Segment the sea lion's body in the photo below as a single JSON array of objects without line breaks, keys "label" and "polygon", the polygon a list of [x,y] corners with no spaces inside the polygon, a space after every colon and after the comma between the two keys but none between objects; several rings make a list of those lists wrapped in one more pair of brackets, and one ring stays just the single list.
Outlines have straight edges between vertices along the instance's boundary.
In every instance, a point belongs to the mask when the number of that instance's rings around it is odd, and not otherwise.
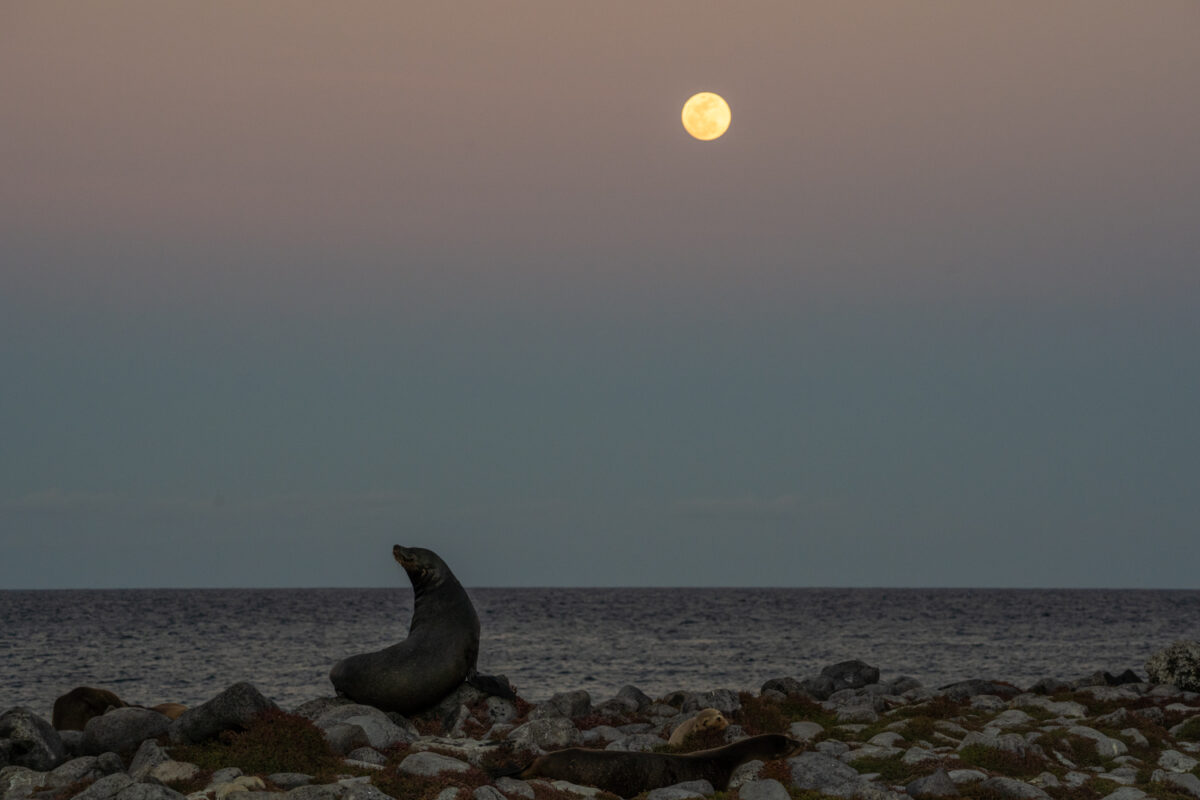
[{"label": "sea lion's body", "polygon": [[58,731],[74,730],[83,731],[88,720],[103,715],[108,709],[125,707],[128,705],[111,691],[92,687],[80,686],[56,699],[52,711],[52,725]]},{"label": "sea lion's body", "polygon": [[537,758],[519,774],[522,779],[541,778],[560,780],[599,788],[626,798],[651,790],[686,781],[708,780],[718,792],[725,789],[734,770],[740,765],[751,759],[771,760],[790,756],[802,747],[802,743],[779,734],[769,734],[747,738],[723,747],[686,754],[673,754],[570,748],[552,752]]},{"label": "sea lion's body", "polygon": [[694,734],[698,735],[710,730],[721,731],[728,727],[729,722],[716,708],[705,708],[679,725],[672,733],[667,744],[674,746],[682,745],[688,736]]},{"label": "sea lion's body", "polygon": [[470,598],[445,563],[434,552],[420,548],[406,548],[396,545],[392,553],[411,579],[414,591],[414,609],[408,637],[399,643],[375,652],[351,656],[336,663],[330,673],[330,679],[338,693],[360,703],[388,711],[410,714],[430,708],[474,674],[478,654],[480,623]]}]

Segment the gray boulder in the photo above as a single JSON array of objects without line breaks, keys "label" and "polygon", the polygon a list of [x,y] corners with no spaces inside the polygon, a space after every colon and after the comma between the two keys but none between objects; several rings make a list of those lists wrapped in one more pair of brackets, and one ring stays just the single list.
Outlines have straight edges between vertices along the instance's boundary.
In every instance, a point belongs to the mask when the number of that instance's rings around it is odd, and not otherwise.
[{"label": "gray boulder", "polygon": [[1162,783],[1187,793],[1200,799],[1200,777],[1191,773],[1180,774],[1161,770],[1157,770],[1153,773],[1152,781]]},{"label": "gray boulder", "polygon": [[15,765],[0,767],[0,797],[4,800],[24,800],[30,796],[34,790],[44,784],[46,773]]},{"label": "gray boulder", "polygon": [[128,773],[135,781],[142,781],[149,772],[156,766],[171,760],[165,750],[154,740],[145,740],[141,744],[130,762]]},{"label": "gray boulder", "polygon": [[627,700],[636,703],[636,710],[639,711],[647,707],[652,704],[653,700],[636,686],[632,685],[626,685],[621,688],[616,696],[616,699]]},{"label": "gray boulder", "polygon": [[852,797],[863,782],[854,768],[831,756],[818,752],[806,752],[787,760],[790,772],[792,787],[807,790],[815,790],[824,794],[842,797]]},{"label": "gray boulder", "polygon": [[171,724],[169,730],[172,743],[198,743],[213,738],[225,730],[241,730],[246,728],[254,716],[265,710],[278,710],[277,704],[262,695],[254,686],[247,682],[238,682],[202,705],[187,710]]},{"label": "gray boulder", "polygon": [[49,787],[60,788],[77,782],[95,780],[104,776],[97,764],[97,758],[93,756],[85,756],[68,761],[57,767],[46,776],[45,785]]},{"label": "gray boulder", "polygon": [[821,671],[821,675],[832,680],[834,687],[834,691],[845,689],[858,689],[878,682],[880,673],[878,668],[869,665],[859,660],[849,660],[828,666]]},{"label": "gray boulder", "polygon": [[475,789],[472,794],[472,800],[507,800],[503,794],[494,786],[488,785],[484,785]]},{"label": "gray boulder", "polygon": [[338,706],[355,704],[350,698],[340,697],[320,697],[307,701],[296,707],[292,713],[314,721],[332,708]]},{"label": "gray boulder", "polygon": [[908,784],[905,789],[906,793],[917,800],[928,798],[957,797],[960,793],[955,783],[944,769],[939,769],[930,775],[919,778]]},{"label": "gray boulder", "polygon": [[510,797],[519,797],[525,800],[535,800],[535,793],[533,787],[526,781],[521,780],[509,777],[500,777],[495,779],[494,784],[501,792]]},{"label": "gray boulder", "polygon": [[315,720],[314,724],[323,731],[338,725],[358,728],[362,733],[362,737],[350,736],[345,738],[355,741],[365,740],[365,745],[360,743],[341,752],[345,753],[362,746],[367,746],[380,751],[399,743],[410,743],[419,738],[419,734],[413,725],[405,720],[405,726],[398,725],[384,712],[371,706],[351,704],[331,708]]},{"label": "gray boulder", "polygon": [[709,691],[694,693],[688,696],[681,708],[682,712],[689,715],[705,708],[714,708],[727,717],[732,715],[741,708],[741,702],[737,692],[729,689],[718,689]]},{"label": "gray boulder", "polygon": [[1016,696],[1021,693],[1016,687],[987,680],[971,679],[950,684],[940,687],[938,691],[951,700],[960,701],[965,701],[977,695],[994,695],[1007,700]]},{"label": "gray boulder", "polygon": [[511,730],[506,737],[517,750],[525,749],[543,751],[562,749],[580,743],[580,734],[571,720],[562,717],[531,720]]},{"label": "gray boulder", "polygon": [[135,707],[122,707],[89,719],[85,726],[82,747],[84,754],[97,755],[107,752],[128,752],[138,748],[143,741],[156,738],[166,732],[172,722],[164,715],[148,709]]},{"label": "gray boulder", "polygon": [[784,696],[791,695],[804,694],[805,690],[800,681],[790,677],[781,677],[767,680],[760,688],[760,694],[764,694],[768,692],[777,692]]},{"label": "gray boulder", "polygon": [[9,740],[6,759],[0,766],[15,765],[39,771],[49,771],[66,760],[66,751],[60,736],[50,723],[23,707],[14,707],[0,715],[0,740]]},{"label": "gray boulder", "polygon": [[708,780],[697,780],[684,782],[652,790],[647,793],[647,800],[690,800],[694,798],[702,798],[713,794],[715,790]]},{"label": "gray boulder", "polygon": [[116,797],[120,792],[137,784],[127,775],[123,773],[114,773],[96,781],[80,793],[74,796],[73,800],[109,800]]},{"label": "gray boulder", "polygon": [[1159,684],[1171,684],[1185,691],[1200,692],[1200,641],[1178,640],[1168,647],[1153,654],[1144,665],[1151,682]]},{"label": "gray boulder", "polygon": [[467,762],[430,752],[417,752],[406,756],[397,768],[402,772],[420,776],[434,776],[445,772],[456,773],[466,772],[472,768]]},{"label": "gray boulder", "polygon": [[1006,777],[991,777],[980,784],[981,788],[994,792],[1002,796],[1019,800],[1049,800],[1050,796],[1043,790],[1024,781]]},{"label": "gray boulder", "polygon": [[801,692],[809,695],[818,700],[825,700],[839,688],[833,679],[824,675],[820,675],[803,679],[800,683]]},{"label": "gray boulder", "polygon": [[591,712],[591,699],[589,693],[585,690],[575,690],[555,694],[548,700],[537,705],[530,715],[531,719],[538,719],[564,717],[572,719],[586,715]]},{"label": "gray boulder", "polygon": [[769,778],[749,781],[741,785],[738,790],[739,800],[790,800],[790,793],[780,782],[774,779]]}]

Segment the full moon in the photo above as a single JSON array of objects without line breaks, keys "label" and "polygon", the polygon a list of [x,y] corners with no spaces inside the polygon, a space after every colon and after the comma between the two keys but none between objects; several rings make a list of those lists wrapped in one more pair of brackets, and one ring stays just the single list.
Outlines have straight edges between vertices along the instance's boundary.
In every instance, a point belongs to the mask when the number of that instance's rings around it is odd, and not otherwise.
[{"label": "full moon", "polygon": [[731,112],[729,106],[721,96],[710,92],[702,92],[694,95],[687,100],[682,109],[682,124],[689,134],[697,139],[705,141],[714,140],[725,133],[731,123]]}]

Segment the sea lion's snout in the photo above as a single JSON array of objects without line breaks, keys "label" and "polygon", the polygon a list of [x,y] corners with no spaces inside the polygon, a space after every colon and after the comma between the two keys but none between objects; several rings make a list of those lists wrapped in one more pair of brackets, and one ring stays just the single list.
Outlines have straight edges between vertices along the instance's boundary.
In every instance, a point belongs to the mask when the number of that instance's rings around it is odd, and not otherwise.
[{"label": "sea lion's snout", "polygon": [[411,550],[400,545],[394,545],[393,550],[393,555],[396,561],[407,569],[408,567],[416,565],[414,555]]}]

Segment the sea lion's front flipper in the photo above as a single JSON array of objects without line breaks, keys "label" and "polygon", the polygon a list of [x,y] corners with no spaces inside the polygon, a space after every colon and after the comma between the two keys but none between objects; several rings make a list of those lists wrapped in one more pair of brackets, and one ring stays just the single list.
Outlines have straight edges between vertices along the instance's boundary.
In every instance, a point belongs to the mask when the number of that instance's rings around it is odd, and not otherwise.
[{"label": "sea lion's front flipper", "polygon": [[495,696],[510,700],[516,700],[517,696],[511,685],[504,676],[483,675],[473,670],[468,675],[465,680],[469,685],[491,696]]}]

